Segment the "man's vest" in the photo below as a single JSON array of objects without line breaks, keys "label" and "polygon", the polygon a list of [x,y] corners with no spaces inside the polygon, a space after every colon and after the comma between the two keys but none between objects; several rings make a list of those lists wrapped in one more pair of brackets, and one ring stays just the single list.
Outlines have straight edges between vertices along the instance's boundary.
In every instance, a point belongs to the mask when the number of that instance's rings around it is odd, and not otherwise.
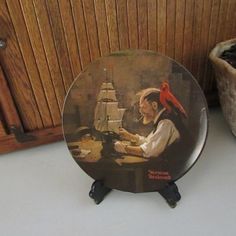
[{"label": "man's vest", "polygon": [[154,125],[154,128],[153,133],[156,130],[159,122],[164,119],[167,119],[172,121],[179,132],[180,136],[179,140],[177,140],[166,148],[163,152],[159,157],[153,158],[153,159],[154,163],[156,158],[157,163],[157,164],[161,165],[161,168],[165,170],[165,169],[169,171],[173,178],[174,180],[178,174],[179,175],[180,172],[185,172],[189,169],[187,162],[191,155],[193,147],[193,139],[192,139],[189,131],[183,121],[181,120],[185,118],[183,118],[178,114],[173,112],[169,114],[166,110],[160,116]]}]

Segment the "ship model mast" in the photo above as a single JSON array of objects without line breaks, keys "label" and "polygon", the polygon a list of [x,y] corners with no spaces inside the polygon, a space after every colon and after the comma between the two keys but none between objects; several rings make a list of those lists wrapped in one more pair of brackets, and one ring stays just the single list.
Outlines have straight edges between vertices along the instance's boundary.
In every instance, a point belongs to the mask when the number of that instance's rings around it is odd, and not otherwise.
[{"label": "ship model mast", "polygon": [[114,87],[112,82],[108,80],[107,74],[107,70],[108,69],[104,68],[105,76],[106,77],[105,82],[102,83],[99,93],[97,97],[97,104],[95,109],[94,122],[94,126],[97,131],[103,132],[107,132],[111,131],[112,132],[118,133],[120,127],[122,127],[122,120],[124,113],[126,109],[125,108],[121,108],[119,107],[119,103],[116,96],[116,91]]}]

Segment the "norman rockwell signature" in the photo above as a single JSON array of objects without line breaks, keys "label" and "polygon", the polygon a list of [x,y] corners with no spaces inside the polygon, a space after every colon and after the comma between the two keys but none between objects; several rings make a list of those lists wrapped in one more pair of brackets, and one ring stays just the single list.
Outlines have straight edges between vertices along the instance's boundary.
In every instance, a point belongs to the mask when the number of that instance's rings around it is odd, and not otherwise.
[{"label": "norman rockwell signature", "polygon": [[148,178],[154,180],[171,180],[171,177],[168,171],[162,171],[152,170],[148,170]]}]

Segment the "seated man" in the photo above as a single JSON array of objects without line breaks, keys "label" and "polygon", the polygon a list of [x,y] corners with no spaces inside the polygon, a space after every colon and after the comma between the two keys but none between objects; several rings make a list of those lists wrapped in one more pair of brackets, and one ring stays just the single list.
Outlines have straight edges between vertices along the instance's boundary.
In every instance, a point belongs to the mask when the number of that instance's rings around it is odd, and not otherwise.
[{"label": "seated man", "polygon": [[139,111],[143,117],[143,124],[147,124],[151,122],[154,122],[154,127],[150,134],[146,137],[141,136],[137,134],[133,134],[122,128],[121,128],[119,133],[122,138],[136,144],[135,146],[130,145],[126,145],[119,141],[115,143],[115,150],[118,152],[148,158],[158,157],[162,153],[172,144],[180,139],[180,134],[174,123],[168,117],[167,110],[160,102],[160,90],[155,88],[149,88],[142,91],[139,101]]}]

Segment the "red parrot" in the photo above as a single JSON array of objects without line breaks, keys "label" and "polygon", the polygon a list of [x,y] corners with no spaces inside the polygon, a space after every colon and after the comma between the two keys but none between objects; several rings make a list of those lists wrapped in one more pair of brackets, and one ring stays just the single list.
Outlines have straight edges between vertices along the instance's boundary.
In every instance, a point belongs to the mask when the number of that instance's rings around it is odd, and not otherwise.
[{"label": "red parrot", "polygon": [[170,103],[176,108],[187,118],[187,114],[183,107],[174,95],[172,94],[170,90],[169,84],[168,82],[164,82],[161,84],[160,91],[160,101],[163,106],[167,109],[168,113],[170,113],[172,109],[172,106],[171,108]]}]

